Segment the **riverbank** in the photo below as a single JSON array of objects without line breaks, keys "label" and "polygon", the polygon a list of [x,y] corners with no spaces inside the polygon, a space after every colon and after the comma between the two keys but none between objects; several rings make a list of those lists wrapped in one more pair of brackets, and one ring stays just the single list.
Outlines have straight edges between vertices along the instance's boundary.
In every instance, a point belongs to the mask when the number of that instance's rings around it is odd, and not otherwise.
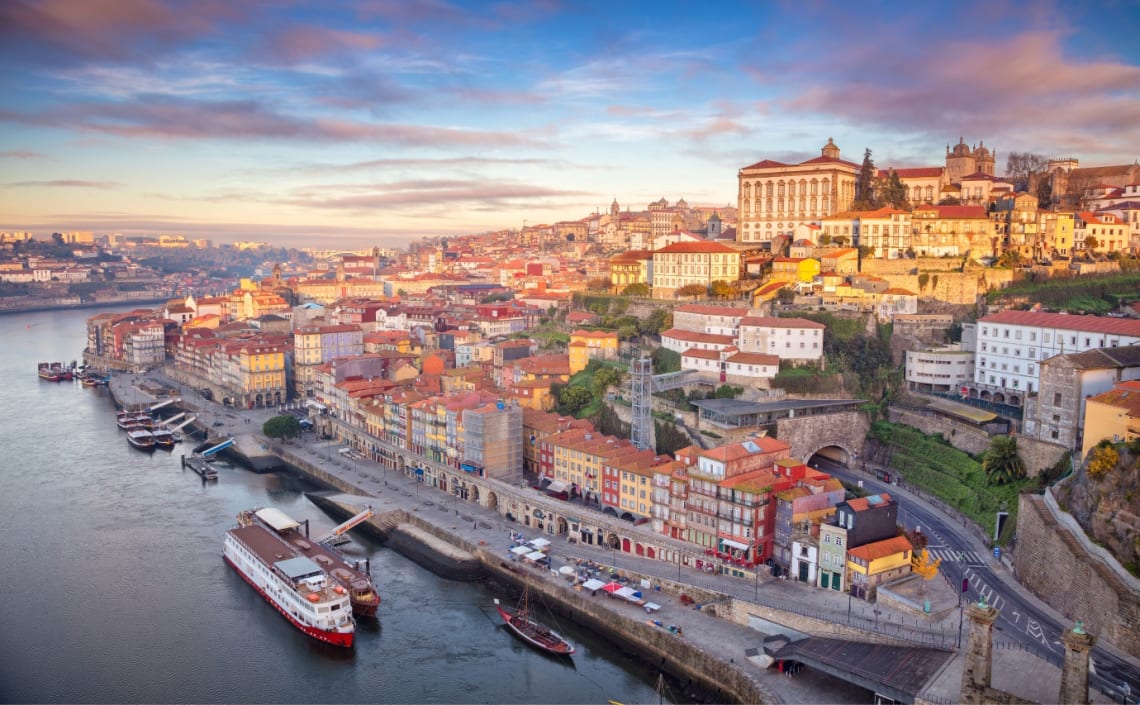
[{"label": "riverbank", "polygon": [[163,303],[173,297],[162,297],[160,298],[133,298],[111,299],[89,302],[84,302],[69,304],[55,304],[49,303],[14,306],[6,306],[0,305],[0,315],[9,314],[21,314],[54,311],[61,311],[128,306],[132,308],[139,306],[145,306]]}]

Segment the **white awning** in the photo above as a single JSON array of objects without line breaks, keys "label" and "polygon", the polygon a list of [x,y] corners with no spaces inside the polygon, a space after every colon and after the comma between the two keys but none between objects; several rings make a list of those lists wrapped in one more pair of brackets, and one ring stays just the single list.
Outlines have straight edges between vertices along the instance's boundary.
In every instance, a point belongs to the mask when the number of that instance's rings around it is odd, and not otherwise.
[{"label": "white awning", "polygon": [[298,527],[299,523],[280,510],[271,507],[256,510],[255,515],[261,520],[278,532]]},{"label": "white awning", "polygon": [[568,488],[568,484],[562,481],[554,480],[545,488],[545,492],[551,492],[556,493],[565,492]]},{"label": "white awning", "polygon": [[746,550],[750,547],[748,545],[735,541],[727,539],[721,539],[722,543],[728,546],[742,550]]},{"label": "white awning", "polygon": [[527,554],[531,552],[532,548],[524,545],[520,545],[510,549],[511,553],[519,556]]},{"label": "white awning", "polygon": [[583,583],[582,586],[585,590],[594,590],[601,589],[606,583],[602,581],[595,579],[590,579]]},{"label": "white awning", "polygon": [[546,558],[546,554],[540,551],[535,551],[525,556],[526,559],[537,562]]},{"label": "white awning", "polygon": [[551,542],[543,538],[537,538],[529,542],[531,546],[538,550],[542,550],[549,546]]}]

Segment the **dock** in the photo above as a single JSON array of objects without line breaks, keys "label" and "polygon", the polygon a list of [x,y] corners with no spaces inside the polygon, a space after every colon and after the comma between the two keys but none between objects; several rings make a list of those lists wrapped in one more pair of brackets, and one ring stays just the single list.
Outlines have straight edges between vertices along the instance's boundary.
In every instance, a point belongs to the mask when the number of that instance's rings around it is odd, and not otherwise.
[{"label": "dock", "polygon": [[219,478],[216,470],[205,458],[195,455],[190,456],[182,455],[181,462],[183,469],[188,467],[200,476],[205,481],[215,481]]}]

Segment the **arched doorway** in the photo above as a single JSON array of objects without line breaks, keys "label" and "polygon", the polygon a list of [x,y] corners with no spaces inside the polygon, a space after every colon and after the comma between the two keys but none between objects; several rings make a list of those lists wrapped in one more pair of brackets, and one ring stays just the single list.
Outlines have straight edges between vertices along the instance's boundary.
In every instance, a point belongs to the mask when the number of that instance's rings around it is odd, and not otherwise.
[{"label": "arched doorway", "polygon": [[614,534],[607,534],[606,543],[609,548],[616,550],[619,548],[620,542],[619,538]]},{"label": "arched doorway", "polygon": [[638,556],[645,556],[645,548],[643,544],[639,542],[637,542],[634,547],[635,549],[635,554]]},{"label": "arched doorway", "polygon": [[807,458],[807,463],[810,467],[825,470],[829,468],[839,469],[841,467],[846,467],[851,460],[851,453],[846,449],[837,445],[829,445],[820,448]]},{"label": "arched doorway", "polygon": [[438,479],[438,488],[446,492],[448,488],[448,477],[446,473],[440,472]]},{"label": "arched doorway", "polygon": [[647,557],[651,559],[656,559],[656,550],[652,545],[647,548]]},{"label": "arched doorway", "polygon": [[499,503],[498,498],[496,493],[492,492],[488,492],[486,503],[486,508],[493,511],[497,511],[499,507]]},{"label": "arched doorway", "polygon": [[621,549],[623,553],[629,553],[631,544],[629,538],[623,538],[621,541]]},{"label": "arched doorway", "polygon": [[562,517],[558,517],[556,523],[556,533],[559,535],[565,535],[569,533],[569,527],[568,523],[566,519]]},{"label": "arched doorway", "polygon": [[479,487],[473,483],[470,487],[470,500],[478,504],[480,503],[480,494]]}]

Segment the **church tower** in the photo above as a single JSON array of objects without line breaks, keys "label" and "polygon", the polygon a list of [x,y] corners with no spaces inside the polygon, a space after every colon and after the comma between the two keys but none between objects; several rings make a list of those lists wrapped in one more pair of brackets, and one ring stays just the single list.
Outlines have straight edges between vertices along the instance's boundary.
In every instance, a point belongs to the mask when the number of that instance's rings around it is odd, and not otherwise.
[{"label": "church tower", "polygon": [[830,136],[827,143],[821,150],[822,156],[827,158],[838,159],[840,158],[840,148],[834,143],[832,138]]}]

